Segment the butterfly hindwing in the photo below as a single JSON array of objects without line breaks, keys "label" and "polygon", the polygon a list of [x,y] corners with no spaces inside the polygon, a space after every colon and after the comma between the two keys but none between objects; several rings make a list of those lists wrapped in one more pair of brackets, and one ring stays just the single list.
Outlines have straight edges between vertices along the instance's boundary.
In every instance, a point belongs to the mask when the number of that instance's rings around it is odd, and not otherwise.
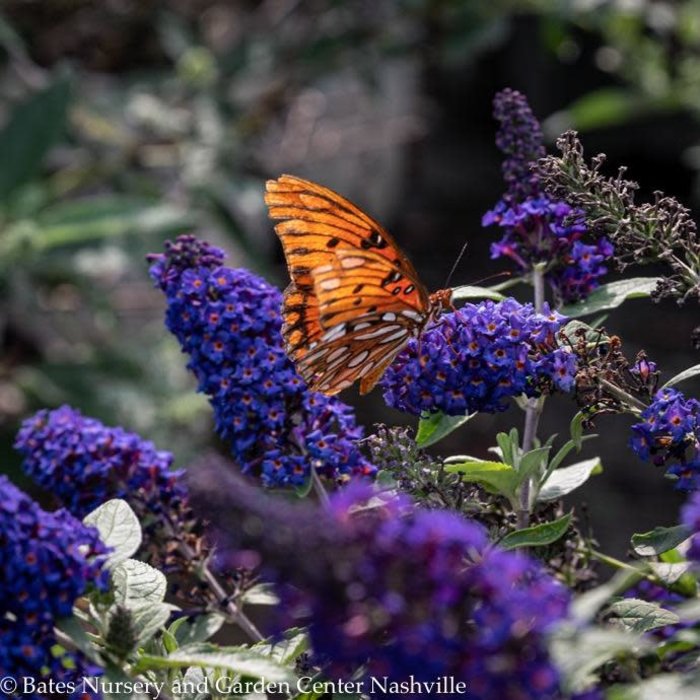
[{"label": "butterfly hindwing", "polygon": [[380,315],[368,315],[351,322],[341,322],[323,331],[319,343],[310,347],[297,364],[297,369],[313,389],[328,394],[335,394],[351,385],[357,378],[361,380],[360,393],[367,393],[374,385],[414,331],[413,326],[400,319],[388,324]]}]

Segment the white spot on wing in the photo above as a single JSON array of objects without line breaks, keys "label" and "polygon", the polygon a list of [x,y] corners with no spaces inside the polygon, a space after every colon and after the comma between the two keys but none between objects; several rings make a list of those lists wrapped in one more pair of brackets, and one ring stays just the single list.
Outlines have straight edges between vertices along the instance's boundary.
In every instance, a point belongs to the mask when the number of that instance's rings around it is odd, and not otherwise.
[{"label": "white spot on wing", "polygon": [[385,326],[381,326],[375,331],[358,336],[357,337],[358,340],[362,340],[375,338],[386,334],[401,328],[403,327],[398,324],[393,324]]},{"label": "white spot on wing", "polygon": [[380,344],[391,342],[400,338],[408,335],[408,331],[402,328],[401,330],[396,332],[391,335],[381,339]]},{"label": "white spot on wing", "polygon": [[353,368],[357,366],[363,362],[369,355],[369,351],[365,350],[360,353],[354,357],[347,363],[349,367]]},{"label": "white spot on wing", "polygon": [[418,322],[422,320],[423,316],[419,313],[415,311],[409,310],[405,310],[400,312],[401,315],[407,317],[413,321]]},{"label": "white spot on wing", "polygon": [[371,361],[360,369],[357,375],[358,378],[361,378],[368,374],[375,366],[376,363],[373,361]]},{"label": "white spot on wing", "polygon": [[382,320],[385,321],[389,322],[397,320],[396,319],[396,314],[392,312],[387,312],[382,315]]},{"label": "white spot on wing", "polygon": [[348,350],[347,346],[343,346],[332,351],[327,359],[329,363],[344,355]]},{"label": "white spot on wing", "polygon": [[340,278],[334,277],[321,281],[320,286],[322,289],[327,291],[337,289],[340,285]]},{"label": "white spot on wing", "polygon": [[321,336],[321,340],[325,342],[329,342],[343,336],[346,331],[346,323],[342,323],[332,327]]},{"label": "white spot on wing", "polygon": [[365,265],[365,259],[360,257],[354,256],[350,256],[348,257],[343,257],[341,260],[341,266],[345,269],[351,269]]},{"label": "white spot on wing", "polygon": [[353,327],[353,331],[358,331],[372,326],[373,325],[371,323],[363,322],[360,323],[356,323]]}]

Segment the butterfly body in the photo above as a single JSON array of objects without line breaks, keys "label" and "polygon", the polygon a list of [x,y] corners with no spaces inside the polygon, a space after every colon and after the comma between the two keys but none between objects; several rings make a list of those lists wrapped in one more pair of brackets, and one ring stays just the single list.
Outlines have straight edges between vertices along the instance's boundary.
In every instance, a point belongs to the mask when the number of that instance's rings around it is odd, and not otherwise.
[{"label": "butterfly body", "polygon": [[285,175],[267,182],[265,199],[271,218],[278,221],[275,229],[282,243],[292,282],[284,292],[283,331],[287,352],[311,388],[327,394],[335,394],[360,380],[360,393],[367,393],[374,386],[390,363],[411,337],[415,337],[450,304],[451,290],[441,290],[430,296],[419,280],[416,271],[384,228],[346,199],[329,189],[297,177]]}]

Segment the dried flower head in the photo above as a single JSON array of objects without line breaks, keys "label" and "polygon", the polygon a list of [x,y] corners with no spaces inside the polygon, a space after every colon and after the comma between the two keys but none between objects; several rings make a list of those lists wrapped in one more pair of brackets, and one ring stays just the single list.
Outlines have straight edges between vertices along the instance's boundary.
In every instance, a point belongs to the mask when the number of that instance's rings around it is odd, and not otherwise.
[{"label": "dried flower head", "polygon": [[653,202],[637,204],[634,198],[639,185],[623,178],[625,168],[620,168],[616,177],[607,177],[600,173],[606,157],[602,154],[595,156],[589,165],[585,160],[581,143],[576,133],[570,130],[556,141],[562,156],[548,156],[539,160],[534,166],[533,171],[550,197],[565,199],[568,203],[584,212],[587,225],[595,234],[608,236],[615,247],[615,260],[621,270],[632,264],[646,264],[664,261],[671,270],[660,282],[655,292],[655,298],[674,297],[681,303],[693,297],[700,298],[700,238],[689,210],[672,197],[657,191]]}]

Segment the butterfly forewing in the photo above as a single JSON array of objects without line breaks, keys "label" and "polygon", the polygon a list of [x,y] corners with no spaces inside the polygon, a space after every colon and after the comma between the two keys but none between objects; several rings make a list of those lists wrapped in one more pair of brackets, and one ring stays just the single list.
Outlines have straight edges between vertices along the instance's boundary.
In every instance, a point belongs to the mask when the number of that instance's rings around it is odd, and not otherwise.
[{"label": "butterfly forewing", "polygon": [[282,242],[292,282],[285,292],[283,333],[288,353],[311,388],[329,394],[335,394],[360,379],[362,394],[373,387],[409,337],[418,333],[429,317],[431,305],[427,292],[418,279],[415,270],[383,227],[342,196],[322,186],[292,176],[285,175],[267,183],[266,200],[271,218],[278,220],[275,229]]}]

